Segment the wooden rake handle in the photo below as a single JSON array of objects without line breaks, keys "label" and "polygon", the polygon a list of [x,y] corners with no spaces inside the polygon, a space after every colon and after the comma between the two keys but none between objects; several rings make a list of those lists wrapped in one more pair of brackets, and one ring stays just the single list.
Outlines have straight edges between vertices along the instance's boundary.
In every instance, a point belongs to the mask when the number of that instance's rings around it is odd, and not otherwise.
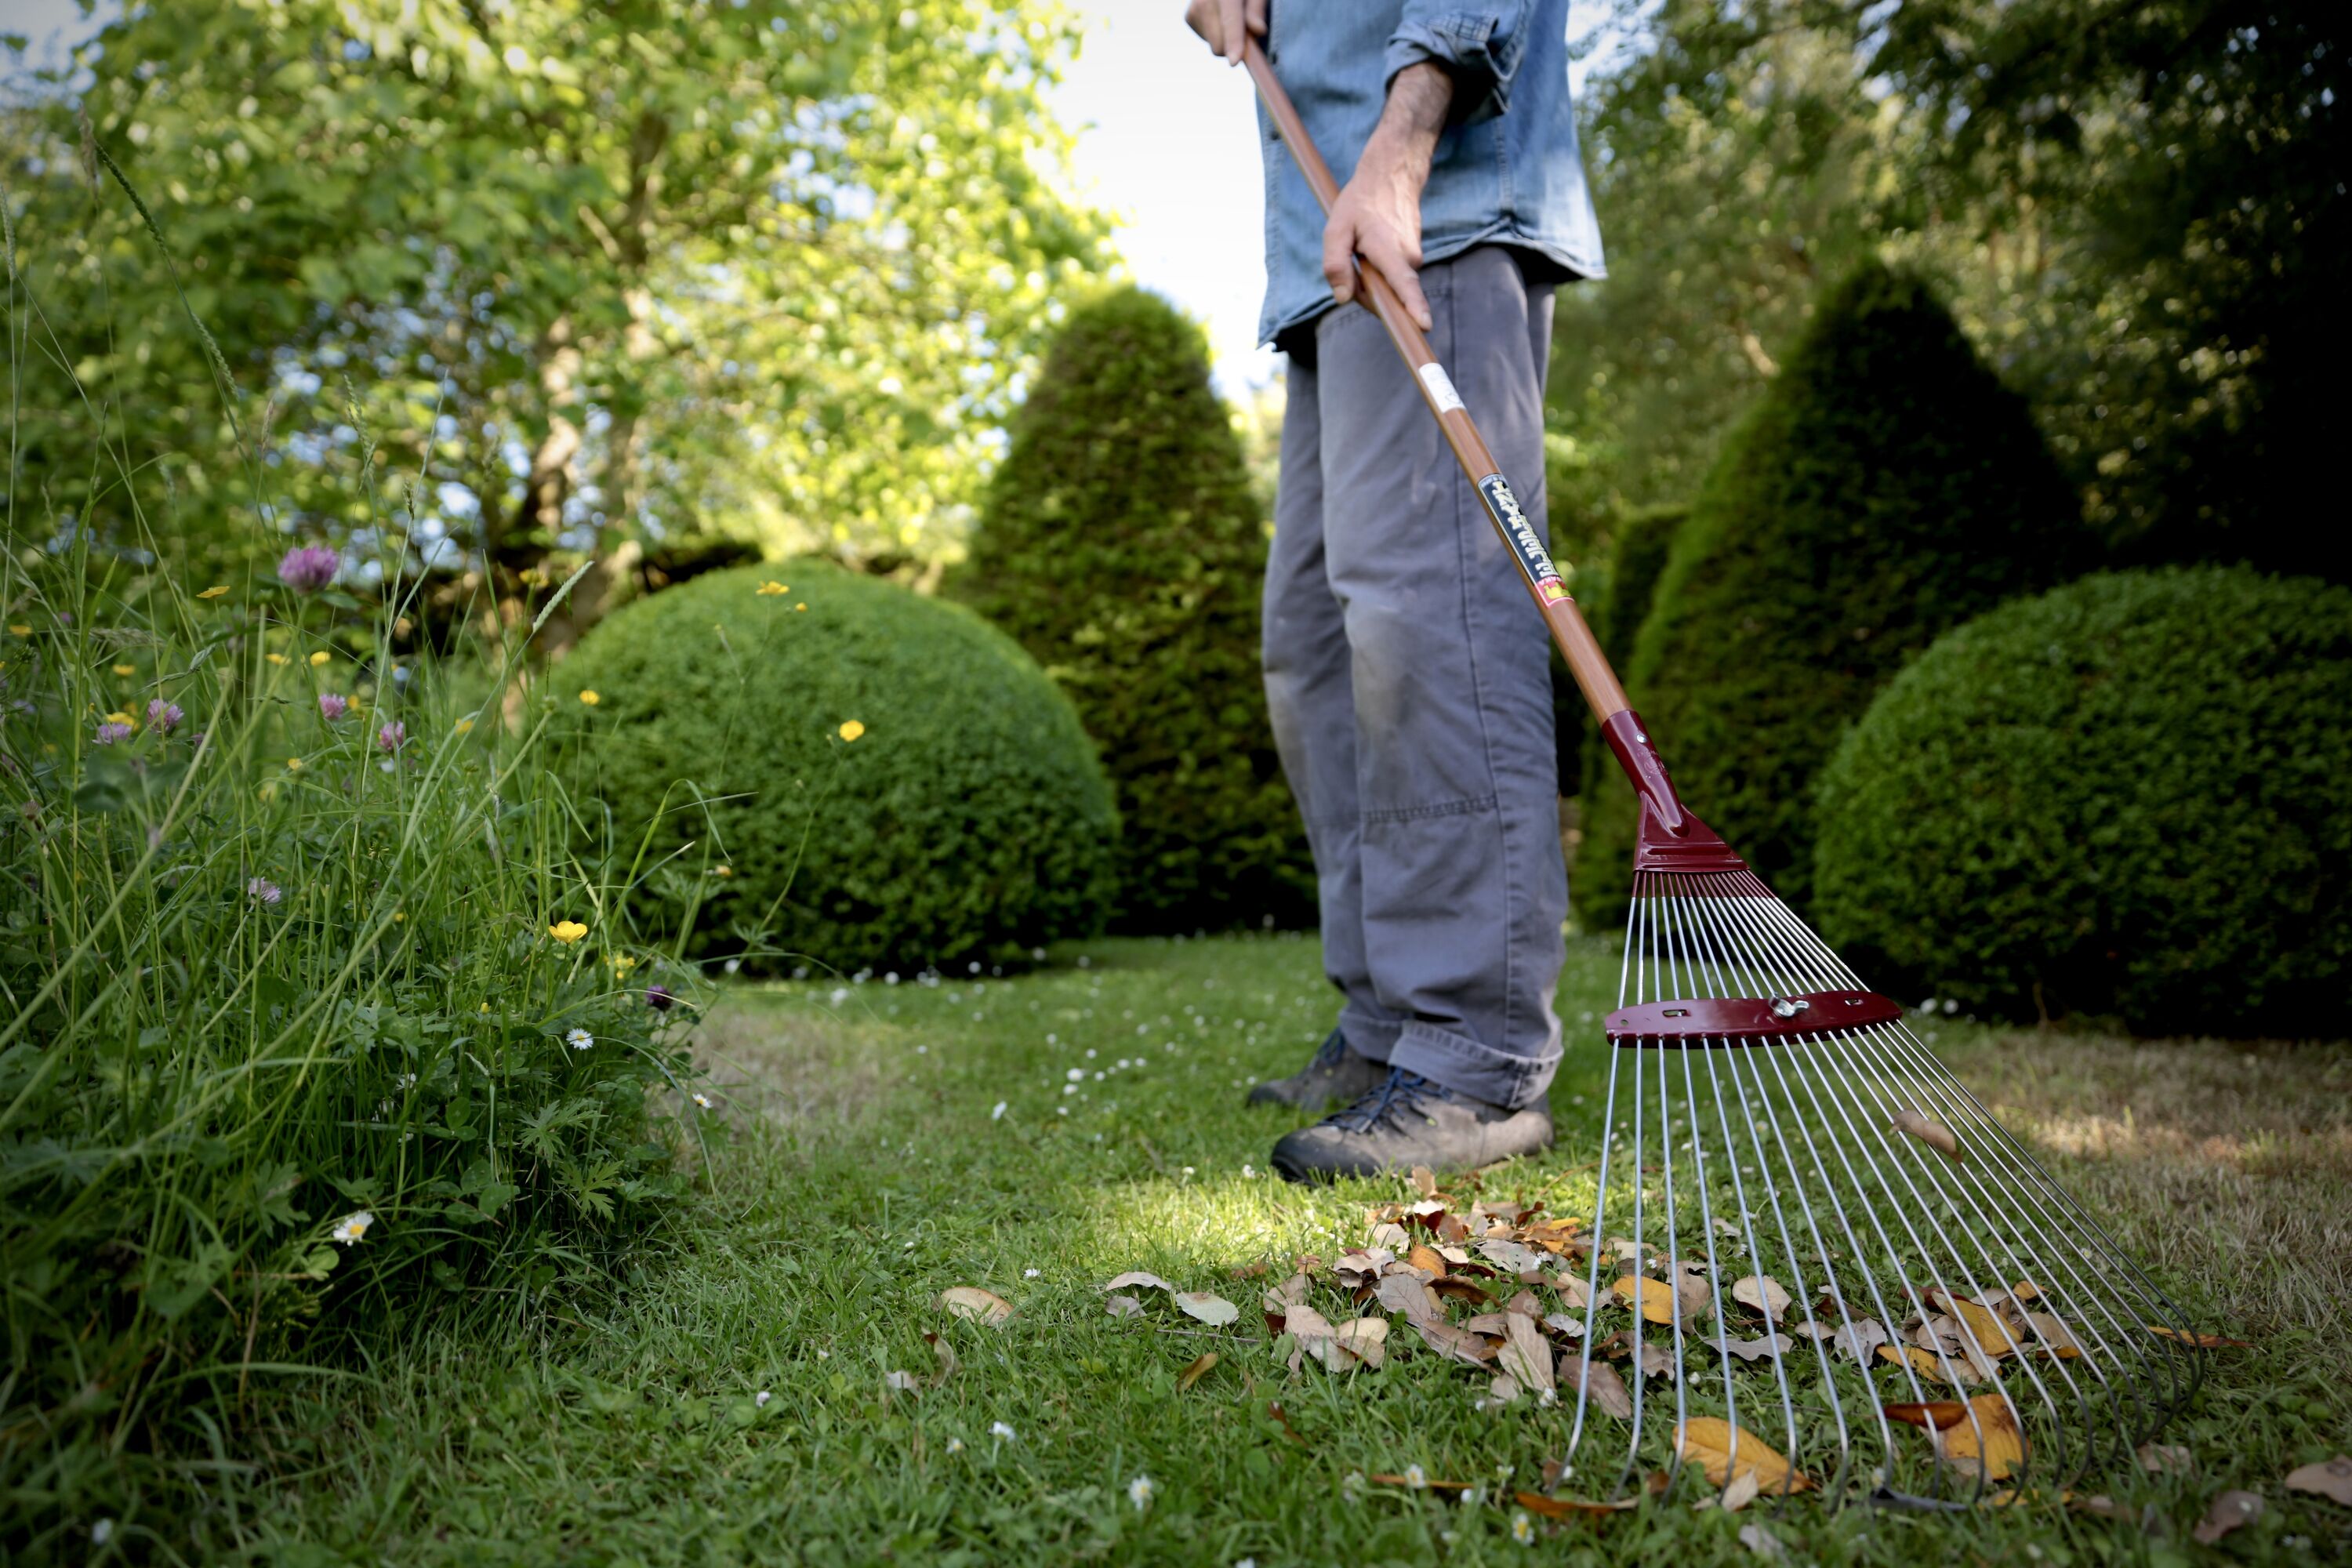
[{"label": "wooden rake handle", "polygon": [[[1551,560],[1541,538],[1525,515],[1444,371],[1392,287],[1373,264],[1360,256],[1357,259],[1362,298],[1383,324],[1448,440],[1464,473],[1478,492],[1495,527],[1513,554],[1520,574],[1587,703],[1603,725],[1630,707],[1625,692]],[[1278,132],[1327,216],[1337,200],[1339,189],[1255,38],[1245,35],[1244,61]]]}]

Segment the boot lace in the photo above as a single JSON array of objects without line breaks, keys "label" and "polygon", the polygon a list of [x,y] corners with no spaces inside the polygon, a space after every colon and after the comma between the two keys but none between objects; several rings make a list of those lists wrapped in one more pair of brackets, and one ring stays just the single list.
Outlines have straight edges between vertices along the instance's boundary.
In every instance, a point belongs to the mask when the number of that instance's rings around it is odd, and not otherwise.
[{"label": "boot lace", "polygon": [[1360,1134],[1383,1124],[1402,1127],[1403,1115],[1420,1110],[1423,1100],[1452,1099],[1447,1089],[1431,1080],[1401,1068],[1392,1068],[1385,1080],[1348,1107],[1325,1118],[1324,1125]]}]

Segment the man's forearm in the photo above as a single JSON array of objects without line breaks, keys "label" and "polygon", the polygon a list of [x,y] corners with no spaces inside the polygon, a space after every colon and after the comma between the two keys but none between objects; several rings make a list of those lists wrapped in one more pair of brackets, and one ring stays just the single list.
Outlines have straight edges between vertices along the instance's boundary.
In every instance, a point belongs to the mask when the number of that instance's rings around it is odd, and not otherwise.
[{"label": "man's forearm", "polygon": [[1453,79],[1444,67],[1423,61],[1400,71],[1390,86],[1382,114],[1366,150],[1363,161],[1410,171],[1417,180],[1425,180],[1438,138],[1445,124],[1453,96]]}]

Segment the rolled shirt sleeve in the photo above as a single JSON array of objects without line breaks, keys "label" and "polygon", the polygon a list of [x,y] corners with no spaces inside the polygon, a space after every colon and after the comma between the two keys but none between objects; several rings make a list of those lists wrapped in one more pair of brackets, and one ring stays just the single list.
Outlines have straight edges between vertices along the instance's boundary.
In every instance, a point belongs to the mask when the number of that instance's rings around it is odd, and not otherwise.
[{"label": "rolled shirt sleeve", "polygon": [[1384,83],[1392,83],[1396,76],[1410,66],[1429,61],[1446,67],[1454,82],[1454,104],[1449,118],[1457,123],[1475,123],[1507,112],[1512,79],[1527,44],[1527,22],[1521,5],[1502,0],[1466,4],[1462,0],[1406,0],[1398,26],[1388,42],[1384,60]]}]

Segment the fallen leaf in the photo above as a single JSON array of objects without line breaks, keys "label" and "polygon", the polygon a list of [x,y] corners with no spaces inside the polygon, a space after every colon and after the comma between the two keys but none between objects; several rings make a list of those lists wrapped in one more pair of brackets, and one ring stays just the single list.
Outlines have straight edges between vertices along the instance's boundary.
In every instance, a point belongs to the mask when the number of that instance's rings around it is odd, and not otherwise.
[{"label": "fallen leaf", "polygon": [[2199,1349],[2234,1348],[2252,1348],[2252,1342],[2214,1334],[2183,1331],[2161,1325],[2146,1325],[2150,1331],[2164,1339]]},{"label": "fallen leaf", "polygon": [[1960,1329],[1989,1359],[1997,1359],[2016,1349],[2016,1342],[1999,1315],[1978,1302],[1956,1296],[1939,1286],[1926,1292],[1928,1301],[1948,1310],[1958,1320]]},{"label": "fallen leaf", "polygon": [[1109,1315],[1118,1318],[1123,1318],[1141,1315],[1143,1309],[1139,1300],[1132,1296],[1122,1294],[1115,1294],[1108,1299],[1105,1309]]},{"label": "fallen leaf", "polygon": [[1742,1526],[1738,1532],[1738,1539],[1749,1551],[1759,1556],[1772,1560],[1780,1560],[1785,1556],[1785,1547],[1769,1529],[1760,1523],[1750,1523]]},{"label": "fallen leaf", "polygon": [[912,1374],[899,1370],[886,1371],[884,1382],[887,1389],[894,1393],[919,1394],[921,1390],[921,1384]]},{"label": "fallen leaf", "polygon": [[1960,1401],[1949,1400],[1924,1403],[1889,1404],[1882,1407],[1884,1414],[1890,1419],[1931,1430],[1947,1429],[1968,1418],[1969,1406]]},{"label": "fallen leaf", "polygon": [[1530,1290],[1523,1289],[1514,1295],[1505,1305],[1506,1313],[1523,1315],[1532,1319],[1540,1319],[1543,1314],[1540,1300]]},{"label": "fallen leaf", "polygon": [[2068,1504],[2081,1511],[2113,1520],[2130,1518],[2130,1510],[2119,1505],[2107,1494],[2094,1494],[2086,1497],[2068,1496]]},{"label": "fallen leaf", "polygon": [[1276,1425],[1282,1435],[1303,1447],[1309,1446],[1292,1426],[1283,1406],[1277,1402],[1269,1402],[1266,1407],[1268,1415]]},{"label": "fallen leaf", "polygon": [[1371,1317],[1349,1320],[1336,1326],[1333,1336],[1335,1347],[1376,1371],[1384,1364],[1385,1341],[1391,1325],[1384,1318]]},{"label": "fallen leaf", "polygon": [[1519,1243],[1501,1237],[1489,1237],[1477,1242],[1475,1250],[1513,1277],[1524,1271],[1541,1269],[1546,1260],[1544,1255]]},{"label": "fallen leaf", "polygon": [[2060,1359],[2071,1360],[2081,1357],[2084,1353],[2079,1344],[2062,1321],[2053,1314],[2038,1312],[2026,1312],[2022,1315],[2042,1346]]},{"label": "fallen leaf", "polygon": [[1240,1314],[1239,1308],[1234,1303],[1211,1292],[1174,1292],[1171,1298],[1179,1309],[1187,1315],[1211,1326],[1220,1326],[1236,1321]]},{"label": "fallen leaf", "polygon": [[1944,1363],[1949,1363],[1954,1372],[1964,1374],[1966,1382],[1987,1381],[1994,1376],[1997,1368],[1958,1319],[1938,1313],[1917,1325],[1909,1335],[1911,1342],[1928,1353],[1932,1362],[1939,1352],[1945,1362],[1937,1363],[1937,1376],[1945,1377]]},{"label": "fallen leaf", "polygon": [[1672,1381],[1675,1378],[1675,1364],[1671,1355],[1654,1342],[1647,1342],[1641,1346],[1638,1358],[1641,1373],[1644,1378],[1664,1375]]},{"label": "fallen leaf", "polygon": [[1759,1339],[1736,1339],[1727,1337],[1717,1342],[1717,1349],[1751,1363],[1764,1357],[1777,1357],[1793,1347],[1794,1342],[1785,1334],[1775,1333]]},{"label": "fallen leaf", "polygon": [[1761,1313],[1777,1325],[1791,1303],[1791,1299],[1786,1289],[1769,1277],[1749,1276],[1736,1281],[1732,1289],[1733,1300]]},{"label": "fallen leaf", "polygon": [[1154,1274],[1143,1271],[1131,1271],[1118,1275],[1102,1287],[1107,1292],[1142,1288],[1156,1289],[1173,1292],[1175,1288],[1171,1284]]},{"label": "fallen leaf", "polygon": [[1495,1403],[1507,1405],[1516,1401],[1525,1390],[1516,1378],[1505,1373],[1497,1373],[1490,1380],[1488,1398]]},{"label": "fallen leaf", "polygon": [[1449,1243],[1458,1243],[1468,1238],[1469,1234],[1468,1227],[1459,1217],[1451,1214],[1445,1214],[1439,1216],[1434,1230],[1441,1242]]},{"label": "fallen leaf", "polygon": [[1675,1451],[1685,1459],[1700,1465],[1711,1484],[1724,1488],[1735,1475],[1754,1472],[1761,1489],[1775,1494],[1810,1489],[1812,1484],[1771,1446],[1754,1435],[1738,1429],[1721,1418],[1702,1415],[1684,1422],[1675,1434]]},{"label": "fallen leaf", "polygon": [[1675,1290],[1684,1318],[1694,1318],[1705,1311],[1713,1300],[1712,1289],[1706,1281],[1692,1271],[1696,1265],[1685,1264],[1675,1282]]},{"label": "fallen leaf", "polygon": [[1486,1341],[1438,1319],[1409,1319],[1410,1324],[1428,1345],[1441,1354],[1475,1366],[1484,1367],[1496,1359],[1496,1348]]},{"label": "fallen leaf", "polygon": [[1443,1309],[1427,1283],[1414,1276],[1400,1274],[1384,1277],[1379,1281],[1375,1299],[1388,1310],[1402,1313],[1410,1321],[1442,1320]]},{"label": "fallen leaf", "polygon": [[2189,1473],[2195,1469],[2193,1454],[2186,1446],[2160,1444],[2150,1442],[2140,1446],[2136,1454],[2142,1468],[2155,1474]]},{"label": "fallen leaf", "polygon": [[1013,1315],[1013,1307],[1002,1298],[983,1289],[960,1285],[943,1291],[938,1300],[940,1306],[955,1315],[990,1326],[1001,1325]]},{"label": "fallen leaf", "polygon": [[1370,1239],[1375,1246],[1390,1248],[1402,1248],[1411,1246],[1411,1235],[1402,1226],[1391,1221],[1377,1224],[1370,1232]]},{"label": "fallen leaf", "polygon": [[1546,1315],[1541,1321],[1544,1327],[1565,1337],[1579,1338],[1583,1335],[1585,1328],[1583,1320],[1563,1313],[1553,1313]]},{"label": "fallen leaf", "polygon": [[2225,1490],[2214,1499],[2204,1520],[2192,1531],[2193,1538],[2200,1543],[2212,1545],[2235,1530],[2260,1518],[2266,1504],[2262,1495],[2242,1490]]},{"label": "fallen leaf", "polygon": [[938,1364],[938,1370],[932,1381],[933,1387],[943,1384],[960,1369],[959,1358],[946,1340],[935,1333],[926,1332],[923,1337],[932,1346]]},{"label": "fallen leaf", "polygon": [[1211,1351],[1202,1354],[1188,1365],[1177,1379],[1176,1387],[1179,1393],[1187,1392],[1218,1363],[1221,1358],[1218,1352]]},{"label": "fallen leaf", "polygon": [[1586,1279],[1580,1276],[1571,1275],[1563,1271],[1557,1271],[1547,1276],[1545,1280],[1560,1297],[1564,1305],[1571,1309],[1586,1307],[1590,1300]]},{"label": "fallen leaf", "polygon": [[1593,1502],[1578,1500],[1559,1498],[1520,1489],[1513,1494],[1515,1502],[1530,1513],[1551,1519],[1566,1519],[1631,1510],[1643,1500],[1638,1495],[1610,1502]]},{"label": "fallen leaf", "polygon": [[1434,1174],[1428,1166],[1413,1166],[1410,1173],[1410,1180],[1423,1199],[1434,1197],[1439,1190]]},{"label": "fallen leaf", "polygon": [[1874,1319],[1863,1319],[1846,1324],[1834,1332],[1835,1347],[1862,1365],[1867,1366],[1874,1348],[1890,1342],[1890,1337],[1883,1325]]},{"label": "fallen leaf", "polygon": [[1630,1419],[1634,1412],[1631,1395],[1615,1369],[1604,1363],[1594,1363],[1583,1358],[1577,1359],[1572,1371],[1568,1352],[1562,1352],[1559,1365],[1561,1379],[1588,1394],[1591,1404],[1605,1413],[1620,1419]]},{"label": "fallen leaf", "polygon": [[1521,1314],[1506,1312],[1506,1341],[1496,1360],[1499,1370],[1516,1379],[1524,1387],[1540,1393],[1554,1389],[1553,1353],[1535,1320]]},{"label": "fallen leaf", "polygon": [[1660,1281],[1635,1275],[1625,1275],[1616,1279],[1612,1286],[1612,1292],[1629,1306],[1638,1303],[1641,1315],[1649,1321],[1660,1324],[1669,1324],[1675,1321],[1677,1297],[1674,1289]]},{"label": "fallen leaf", "polygon": [[1458,1492],[1470,1489],[1474,1483],[1464,1481],[1435,1479],[1407,1474],[1375,1473],[1365,1478],[1373,1484],[1403,1488],[1407,1489]]},{"label": "fallen leaf", "polygon": [[1757,1471],[1751,1468],[1742,1468],[1726,1488],[1718,1500],[1718,1506],[1726,1512],[1738,1512],[1756,1499],[1761,1489]]},{"label": "fallen leaf", "polygon": [[1445,1299],[1460,1300],[1482,1307],[1488,1302],[1486,1292],[1469,1279],[1451,1275],[1445,1279],[1429,1283],[1429,1289],[1437,1295]]},{"label": "fallen leaf", "polygon": [[2352,1507],[2352,1458],[2340,1455],[2329,1460],[2305,1465],[2291,1472],[2284,1482],[2290,1490],[2308,1492],[2329,1498],[2338,1503]]},{"label": "fallen leaf", "polygon": [[1507,1320],[1513,1315],[1506,1312],[1493,1312],[1477,1315],[1464,1321],[1460,1326],[1470,1332],[1483,1334],[1500,1339],[1507,1331]]},{"label": "fallen leaf", "polygon": [[[1949,1385],[1953,1380],[1944,1374],[1947,1363],[1929,1351],[1911,1345],[1899,1346],[1884,1345],[1877,1348],[1877,1356],[1881,1361],[1897,1364],[1907,1363],[1915,1373],[1930,1380]],[[1953,1357],[1954,1371],[1958,1372],[1958,1357]]]},{"label": "fallen leaf", "polygon": [[1987,1480],[2000,1480],[2011,1476],[2026,1458],[2026,1442],[2007,1397],[1997,1393],[1978,1396],[1967,1402],[1969,1415],[1947,1429],[1931,1433],[1939,1455],[1957,1468],[1979,1470]]},{"label": "fallen leaf", "polygon": [[1738,1238],[1743,1234],[1738,1225],[1726,1217],[1718,1215],[1713,1220],[1713,1228],[1719,1234]]},{"label": "fallen leaf", "polygon": [[2042,1294],[2037,1286],[2029,1279],[2021,1279],[2011,1284],[2009,1288],[2009,1292],[2011,1297],[2021,1301],[2039,1300]]},{"label": "fallen leaf", "polygon": [[1895,1111],[1891,1125],[1893,1129],[1904,1132],[1927,1145],[1956,1163],[1965,1163],[1965,1156],[1957,1136],[1940,1121],[1915,1109],[1904,1108]]},{"label": "fallen leaf", "polygon": [[1448,1272],[1444,1258],[1433,1248],[1423,1244],[1414,1244],[1411,1247],[1406,1260],[1414,1268],[1423,1270],[1432,1279],[1444,1278]]}]

